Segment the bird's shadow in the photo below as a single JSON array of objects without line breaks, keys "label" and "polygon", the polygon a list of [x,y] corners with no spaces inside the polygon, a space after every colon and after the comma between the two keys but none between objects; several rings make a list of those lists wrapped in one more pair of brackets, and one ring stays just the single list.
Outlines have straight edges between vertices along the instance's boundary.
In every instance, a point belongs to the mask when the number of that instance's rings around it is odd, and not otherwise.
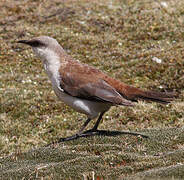
[{"label": "bird's shadow", "polygon": [[123,135],[128,135],[139,136],[143,138],[149,138],[149,136],[141,133],[136,132],[122,131],[116,131],[100,130],[91,130],[93,129],[89,130],[82,132],[83,133],[73,135],[68,137],[62,138],[59,139],[52,143],[47,145],[48,146],[52,145],[52,144],[64,142],[78,139],[82,137],[97,136],[97,135],[104,136],[116,136],[121,135],[125,134]]}]

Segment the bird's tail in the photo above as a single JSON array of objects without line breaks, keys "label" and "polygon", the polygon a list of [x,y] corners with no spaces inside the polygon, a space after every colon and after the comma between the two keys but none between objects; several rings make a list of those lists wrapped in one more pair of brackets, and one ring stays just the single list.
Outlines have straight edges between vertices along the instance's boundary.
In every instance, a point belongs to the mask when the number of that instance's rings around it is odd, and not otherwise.
[{"label": "bird's tail", "polygon": [[167,104],[174,100],[178,95],[174,92],[169,92],[171,93],[165,92],[160,92],[150,91],[146,91],[138,89],[136,93],[135,93],[131,95],[130,93],[129,97],[126,98],[130,99],[129,98],[135,101],[139,100],[143,100],[156,102],[164,104]]},{"label": "bird's tail", "polygon": [[133,87],[125,84],[119,81],[118,81],[114,84],[112,84],[119,93],[125,98],[132,101],[136,101],[140,100],[151,101],[160,103],[165,104],[169,103],[178,97],[178,94],[175,92],[162,92],[148,91]]}]

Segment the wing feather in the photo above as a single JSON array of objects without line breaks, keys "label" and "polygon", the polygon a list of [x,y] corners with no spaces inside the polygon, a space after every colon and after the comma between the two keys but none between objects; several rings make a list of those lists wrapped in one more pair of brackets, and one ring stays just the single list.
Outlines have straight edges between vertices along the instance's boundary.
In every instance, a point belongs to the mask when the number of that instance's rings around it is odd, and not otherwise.
[{"label": "wing feather", "polygon": [[69,63],[69,66],[65,65],[65,67],[61,66],[60,71],[61,84],[60,84],[62,89],[64,89],[64,91],[72,96],[78,97],[91,100],[98,101],[107,102],[111,103],[115,105],[120,105],[132,106],[133,104],[131,101],[127,100],[120,95],[116,90],[103,79],[104,74],[100,71],[94,68],[84,64],[71,62],[73,63]]}]

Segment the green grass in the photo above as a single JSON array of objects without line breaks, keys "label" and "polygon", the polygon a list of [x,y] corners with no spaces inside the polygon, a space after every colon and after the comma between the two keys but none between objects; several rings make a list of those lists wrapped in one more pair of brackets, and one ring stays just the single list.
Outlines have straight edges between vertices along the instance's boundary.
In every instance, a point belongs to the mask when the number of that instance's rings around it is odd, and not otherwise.
[{"label": "green grass", "polygon": [[[140,0],[118,0],[112,1],[108,0],[90,1],[86,0],[72,1],[61,1],[57,0],[49,1],[14,1],[8,0],[0,4],[0,30],[1,34],[0,42],[0,154],[2,167],[9,171],[3,171],[13,176],[13,172],[19,172],[13,166],[16,162],[18,167],[25,157],[25,162],[29,164],[27,170],[23,168],[21,178],[30,170],[36,176],[35,166],[38,162],[51,163],[56,161],[61,165],[57,169],[55,165],[51,165],[53,169],[47,168],[39,171],[38,175],[47,179],[54,177],[60,177],[63,172],[67,178],[74,177],[92,177],[91,173],[95,171],[95,177],[113,178],[129,176],[138,173],[146,174],[148,170],[161,167],[170,167],[183,163],[182,158],[168,157],[152,156],[163,152],[182,153],[183,143],[182,129],[184,122],[184,98],[183,94],[184,82],[184,2],[177,0],[164,1],[168,7],[164,6],[162,1]],[[175,91],[180,92],[179,98],[174,102],[166,106],[154,103],[139,103],[135,108],[115,107],[105,114],[103,122],[99,125],[101,129],[116,130],[127,130],[144,132],[157,137],[156,139],[146,140],[128,136],[112,137],[97,137],[78,140],[55,147],[56,154],[50,149],[42,149],[43,153],[36,150],[38,161],[28,153],[24,153],[33,148],[38,148],[61,137],[73,134],[80,128],[86,117],[76,112],[57,100],[50,83],[42,67],[40,60],[34,56],[31,48],[15,43],[21,39],[28,39],[42,35],[47,35],[57,39],[66,51],[73,57],[85,63],[95,66],[109,75],[131,85],[145,89],[161,91]],[[160,64],[153,61],[153,56],[163,60]],[[184,173],[173,173],[174,177],[183,177]],[[68,167],[59,163],[65,160]],[[10,170],[9,163],[12,163],[12,174]],[[85,154],[80,158],[75,158],[81,154]],[[66,160],[70,157],[73,161]],[[20,166],[25,167],[24,163]]]}]

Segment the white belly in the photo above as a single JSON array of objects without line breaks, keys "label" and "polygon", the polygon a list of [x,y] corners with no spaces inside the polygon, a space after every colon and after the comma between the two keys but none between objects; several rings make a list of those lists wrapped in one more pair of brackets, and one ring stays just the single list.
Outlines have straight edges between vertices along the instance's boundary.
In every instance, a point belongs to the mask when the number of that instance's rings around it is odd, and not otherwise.
[{"label": "white belly", "polygon": [[63,92],[56,87],[53,87],[54,90],[59,99],[63,102],[77,111],[81,113],[83,113],[87,115],[88,117],[92,119],[97,117],[101,111],[102,112],[107,111],[111,106],[111,104],[109,103],[104,103],[91,101],[82,99],[75,97],[69,95],[64,92]]}]

